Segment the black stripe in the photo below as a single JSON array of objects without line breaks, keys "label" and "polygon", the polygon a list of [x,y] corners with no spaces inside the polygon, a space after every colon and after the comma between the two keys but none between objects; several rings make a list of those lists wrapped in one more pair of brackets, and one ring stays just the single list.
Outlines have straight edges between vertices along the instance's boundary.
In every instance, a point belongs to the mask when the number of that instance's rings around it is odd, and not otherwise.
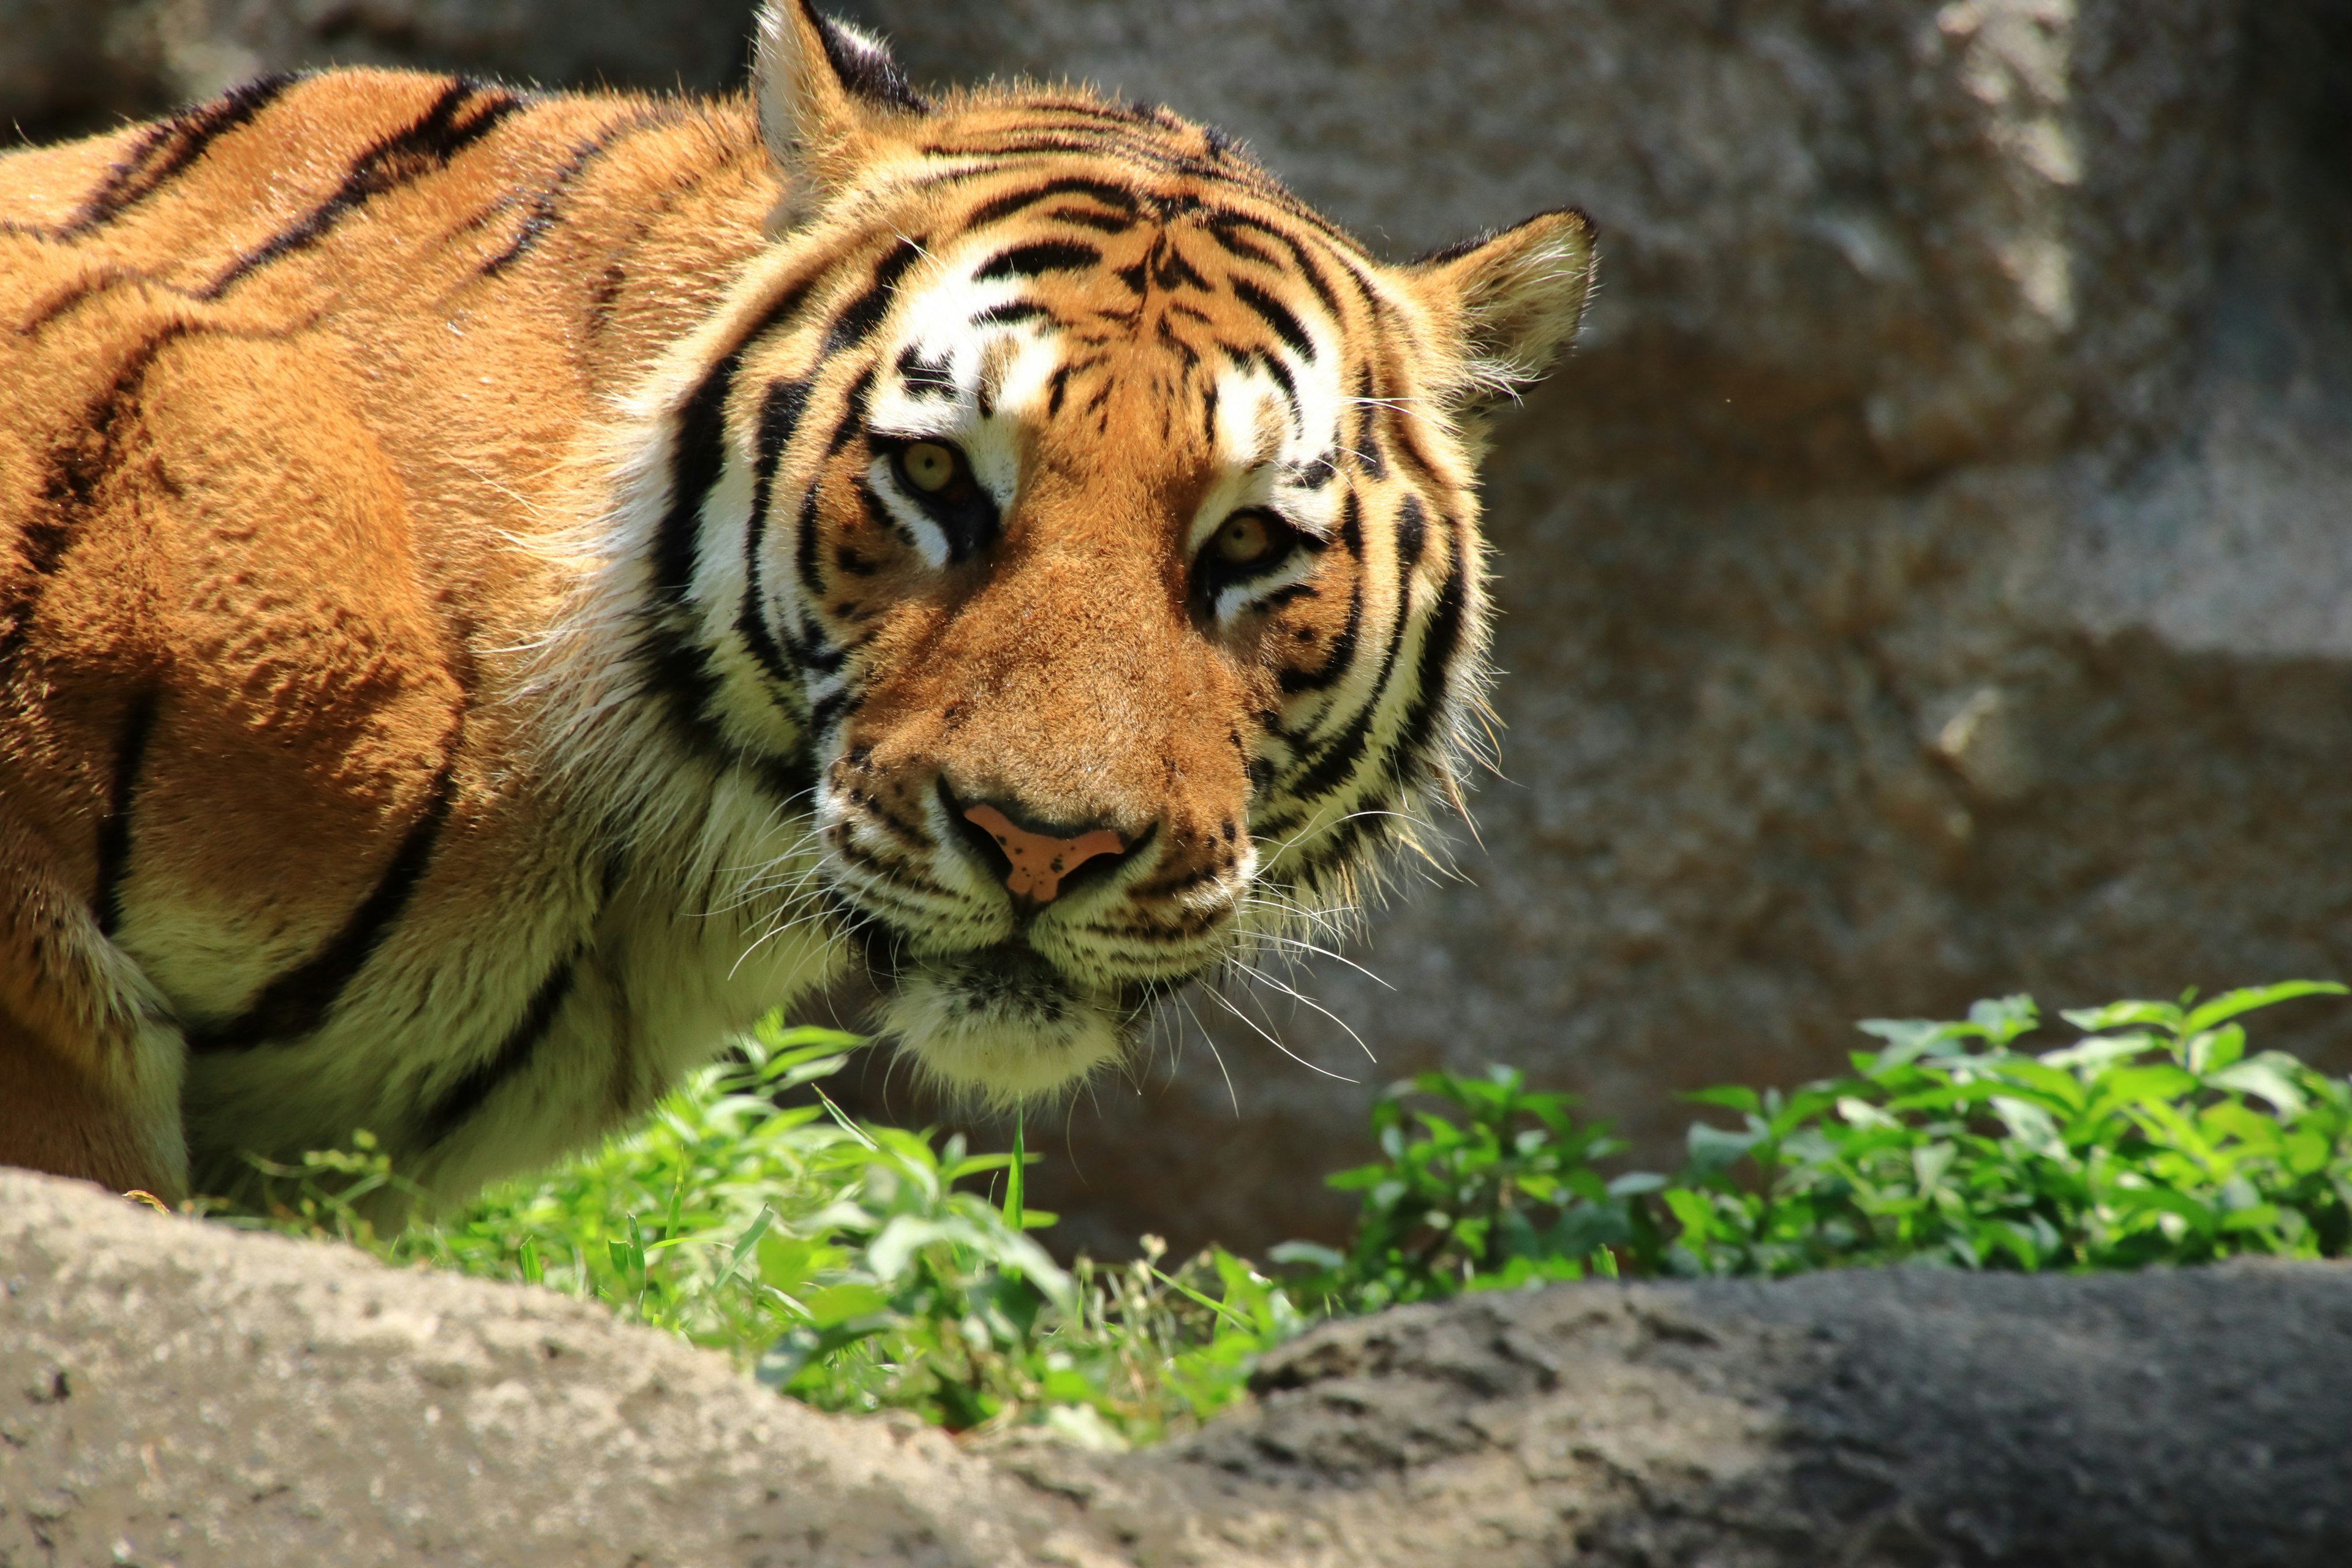
[{"label": "black stripe", "polygon": [[1360,368],[1355,392],[1359,410],[1356,439],[1350,455],[1364,476],[1376,482],[1387,478],[1387,464],[1381,450],[1376,426],[1381,406],[1375,398],[1370,369],[1367,365]]},{"label": "black stripe", "polygon": [[1255,365],[1263,367],[1286,395],[1294,426],[1303,428],[1304,425],[1295,378],[1290,369],[1281,357],[1255,347],[1243,348],[1221,342],[1219,346],[1232,363],[1244,371]]},{"label": "black stripe", "polygon": [[650,560],[653,604],[646,619],[637,654],[650,691],[660,696],[691,749],[708,757],[724,757],[727,750],[708,713],[719,684],[706,650],[696,638],[689,597],[698,565],[701,506],[723,472],[725,454],[725,404],[742,355],[740,346],[717,363],[698,385],[679,412],[677,442],[671,456],[669,503],[657,528]]},{"label": "black stripe", "polygon": [[1045,220],[1066,222],[1109,234],[1121,234],[1133,227],[1135,221],[1132,217],[1078,207],[1064,206],[1044,215]]},{"label": "black stripe", "polygon": [[480,276],[496,277],[528,253],[554,225],[562,196],[598,158],[639,131],[675,121],[675,113],[643,110],[578,145],[533,197],[529,213],[506,247],[479,266]]},{"label": "black stripe", "polygon": [[1454,529],[1450,569],[1427,623],[1418,666],[1418,685],[1388,759],[1388,774],[1399,783],[1411,784],[1427,763],[1427,751],[1443,706],[1449,694],[1453,664],[1464,644],[1467,620],[1467,595],[1465,592],[1465,565],[1459,527]]},{"label": "black stripe", "polygon": [[1172,291],[1179,288],[1187,288],[1202,292],[1213,292],[1213,286],[1193,268],[1181,249],[1163,235],[1154,245],[1150,256],[1152,282],[1162,290]]},{"label": "black stripe", "polygon": [[1425,510],[1417,495],[1408,493],[1400,505],[1396,525],[1397,549],[1401,569],[1409,574],[1418,563],[1425,546],[1427,529]]},{"label": "black stripe", "polygon": [[1138,198],[1131,189],[1111,182],[1079,176],[1067,176],[999,195],[981,205],[969,215],[964,226],[969,231],[990,226],[1032,206],[1065,195],[1088,195],[1133,219],[1139,213]]},{"label": "black stripe", "polygon": [[909,397],[919,400],[940,398],[953,401],[959,389],[951,373],[952,367],[951,356],[943,353],[940,358],[933,360],[925,359],[919,345],[910,344],[902,351],[896,363],[896,369],[905,391]]},{"label": "black stripe", "polygon": [[827,456],[832,457],[844,450],[863,433],[866,423],[874,378],[873,366],[867,366],[853,383],[845,396],[843,411],[828,438]]},{"label": "black stripe", "polygon": [[1317,799],[1347,781],[1368,748],[1371,731],[1394,677],[1410,624],[1412,568],[1404,567],[1399,571],[1397,611],[1379,671],[1370,693],[1341,732],[1316,750],[1301,773],[1286,782],[1287,792],[1301,799]]},{"label": "black stripe", "polygon": [[818,528],[820,504],[818,485],[813,484],[804,494],[796,523],[794,560],[798,577],[804,595],[814,596],[821,591],[817,586],[819,545]]},{"label": "black stripe", "polygon": [[810,721],[812,736],[820,739],[830,732],[836,721],[853,715],[863,701],[863,692],[852,685],[837,690],[820,700],[814,708]]},{"label": "black stripe", "polygon": [[[1113,126],[1070,125],[1059,128],[1056,133],[1014,134],[1003,141],[958,145],[934,142],[919,149],[928,157],[1011,158],[1068,154],[1100,156],[1146,167],[1160,174],[1205,180],[1232,181],[1233,170],[1192,154],[1174,153],[1137,142],[1132,133]],[[1188,205],[1183,197],[1160,199],[1153,205],[1167,212]]]},{"label": "black stripe", "polygon": [[154,281],[134,271],[106,266],[92,270],[16,321],[15,331],[23,335],[37,335],[50,325],[90,301],[117,288],[142,284],[156,288]]},{"label": "black stripe", "polygon": [[1231,278],[1230,285],[1236,298],[1260,316],[1292,350],[1309,362],[1317,358],[1315,345],[1297,316],[1283,303],[1245,279]]},{"label": "black stripe", "polygon": [[473,1115],[502,1083],[524,1071],[537,1047],[548,1035],[576,979],[577,955],[559,961],[530,997],[520,1017],[488,1058],[476,1065],[423,1111],[416,1123],[417,1139],[427,1146],[440,1143]]},{"label": "black stripe", "polygon": [[1296,864],[1292,875],[1308,889],[1320,890],[1331,872],[1341,864],[1362,858],[1352,852],[1360,842],[1370,840],[1370,848],[1376,850],[1397,831],[1388,801],[1378,797],[1366,797],[1354,811],[1310,847]]},{"label": "black stripe", "polygon": [[734,756],[709,715],[710,705],[719,694],[719,679],[712,668],[708,651],[674,628],[648,621],[642,633],[635,655],[644,674],[644,693],[658,700],[685,743],[693,753],[715,762],[728,762]]},{"label": "black stripe", "polygon": [[116,426],[163,349],[173,341],[200,330],[189,322],[168,322],[125,357],[109,385],[89,405],[69,437],[56,443],[56,455],[43,482],[41,501],[31,519],[18,528],[16,536],[22,570],[30,578],[0,604],[0,671],[5,671],[21,650],[40,602],[73,545],[78,520],[93,506],[100,488],[122,460],[123,452],[114,437]]},{"label": "black stripe", "polygon": [[1337,451],[1327,451],[1316,458],[1291,468],[1286,476],[1287,482],[1310,491],[1319,490],[1337,475]]},{"label": "black stripe", "polygon": [[842,310],[835,319],[827,333],[824,352],[825,357],[864,342],[878,326],[888,307],[897,282],[922,254],[919,242],[902,239],[877,263],[870,286]]},{"label": "black stripe", "polygon": [[796,430],[809,397],[810,384],[805,380],[772,383],[763,401],[757,440],[757,468],[752,509],[746,533],[746,587],[737,626],[759,663],[777,684],[795,691],[794,673],[777,643],[763,610],[761,554],[774,480],[784,451]]},{"label": "black stripe", "polygon": [[1102,258],[1099,248],[1080,241],[1056,239],[1032,242],[1012,247],[993,256],[971,275],[974,281],[985,281],[1012,277],[1035,277],[1048,271],[1087,269],[1099,264]]},{"label": "black stripe", "polygon": [[[796,527],[795,564],[804,595],[818,594],[818,535],[819,491],[814,485],[805,493]],[[846,650],[826,640],[821,630],[803,623],[797,633],[787,630],[784,643],[803,672],[823,676],[838,670],[846,658]]]},{"label": "black stripe", "polygon": [[668,506],[658,527],[652,554],[655,591],[675,607],[684,607],[691,589],[698,563],[700,510],[706,497],[722,476],[725,458],[725,405],[743,355],[740,346],[711,367],[680,409],[677,444],[672,455]]},{"label": "black stripe", "polygon": [[188,1031],[189,1048],[201,1054],[247,1049],[269,1041],[292,1040],[314,1032],[327,1018],[342,994],[390,933],[426,873],[440,834],[451,812],[457,793],[453,739],[452,758],[439,768],[425,806],[407,830],[373,889],[352,911],[342,927],[311,959],[268,984],[243,1015],[219,1026]]},{"label": "black stripe", "polygon": [[1278,268],[1281,262],[1273,253],[1242,238],[1233,231],[1244,221],[1239,215],[1221,213],[1211,218],[1205,226],[1212,238],[1221,247],[1237,258]]},{"label": "black stripe", "polygon": [[[1252,229],[1282,244],[1291,254],[1297,272],[1303,277],[1330,316],[1336,321],[1343,317],[1339,300],[1312,258],[1297,237],[1249,215],[1228,209],[1217,209],[1207,225],[1211,234],[1230,249],[1247,244],[1220,231],[1232,226]],[[1339,258],[1340,266],[1349,273],[1369,307],[1375,302],[1369,283],[1344,256]],[[1266,264],[1279,268],[1279,261],[1255,247],[1246,247]]]},{"label": "black stripe", "polygon": [[975,327],[1016,323],[1020,321],[1042,318],[1054,319],[1057,325],[1062,324],[1046,307],[1034,301],[1016,300],[1003,302],[986,308],[971,316],[970,324]]},{"label": "black stripe", "polygon": [[[1324,658],[1314,670],[1282,669],[1277,678],[1282,693],[1293,696],[1328,687],[1343,676],[1353,661],[1361,632],[1364,602],[1362,572],[1359,569],[1351,574],[1349,607],[1342,631],[1328,646]],[[1361,561],[1360,502],[1358,494],[1351,489],[1343,499],[1339,541],[1353,560]]]},{"label": "black stripe", "polygon": [[[671,457],[668,504],[657,529],[650,560],[656,615],[676,623],[670,629],[678,645],[656,656],[672,663],[671,674],[681,674],[680,657],[698,666],[706,662],[704,653],[684,642],[691,631],[690,596],[698,564],[702,507],[722,476],[726,458],[726,405],[745,353],[759,339],[798,309],[805,298],[805,288],[794,288],[779,296],[743,333],[734,349],[712,365],[679,409],[677,439]],[[693,714],[701,719],[700,699],[715,682],[705,670],[701,679],[688,682],[696,689]]]},{"label": "black stripe", "polygon": [[157,692],[152,686],[141,689],[131,700],[117,739],[107,810],[98,826],[96,850],[98,879],[93,911],[100,933],[111,938],[123,919],[123,892],[131,846],[131,812],[145,753],[152,734],[158,702]]},{"label": "black stripe", "polygon": [[[500,89],[489,89],[467,78],[454,79],[421,118],[370,147],[353,163],[335,193],[253,251],[244,253],[198,296],[215,300],[256,270],[320,242],[341,220],[377,197],[446,167],[457,154],[489,133],[500,121],[524,106],[522,98]],[[470,105],[476,111],[460,119]]]},{"label": "black stripe", "polygon": [[294,77],[275,73],[241,85],[221,97],[173,118],[152,131],[123,163],[117,164],[106,180],[56,237],[69,238],[90,233],[152,196],[202,159],[218,139],[252,120],[292,85]]}]

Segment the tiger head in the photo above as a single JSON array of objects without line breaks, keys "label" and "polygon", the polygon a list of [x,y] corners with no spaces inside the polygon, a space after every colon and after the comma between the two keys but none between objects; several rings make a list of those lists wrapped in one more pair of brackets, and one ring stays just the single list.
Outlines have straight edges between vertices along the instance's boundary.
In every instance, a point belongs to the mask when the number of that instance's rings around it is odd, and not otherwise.
[{"label": "tiger head", "polygon": [[784,178],[770,247],[663,384],[664,447],[646,471],[667,500],[648,550],[658,611],[700,647],[731,745],[800,763],[811,794],[822,898],[885,988],[887,1026],[937,1080],[1001,1100],[1052,1091],[1122,1053],[1151,1002],[1291,922],[1357,900],[1367,872],[1433,790],[1450,795],[1486,679],[1488,613],[1473,470],[1484,408],[1536,378],[1573,333],[1592,275],[1588,224],[1563,210],[1403,267],[1380,263],[1212,129],[1067,88],[993,87],[926,99],[877,43],[791,0],[762,16],[756,93],[763,134]]}]

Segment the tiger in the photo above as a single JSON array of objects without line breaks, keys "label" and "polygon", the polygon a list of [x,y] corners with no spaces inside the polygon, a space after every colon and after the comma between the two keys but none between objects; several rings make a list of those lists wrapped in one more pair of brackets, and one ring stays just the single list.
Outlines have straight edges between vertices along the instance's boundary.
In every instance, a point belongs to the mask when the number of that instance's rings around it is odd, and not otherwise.
[{"label": "tiger", "polygon": [[606,1136],[766,1016],[864,969],[896,1047],[945,1089],[1002,1108],[1049,1099],[1131,1055],[1166,998],[1360,897],[1484,744],[1490,605],[1475,476],[1488,423],[1571,343],[1594,276],[1592,226],[1565,207],[1409,262],[1381,261],[1219,131],[1086,87],[1016,81],[919,91],[883,41],[797,0],[765,0],[746,88],[720,98],[520,89],[460,75],[356,68],[259,79],[165,119],[0,159],[0,1160],[182,1201],[252,1192],[257,1165],[370,1133],[413,1190],[447,1200]]}]

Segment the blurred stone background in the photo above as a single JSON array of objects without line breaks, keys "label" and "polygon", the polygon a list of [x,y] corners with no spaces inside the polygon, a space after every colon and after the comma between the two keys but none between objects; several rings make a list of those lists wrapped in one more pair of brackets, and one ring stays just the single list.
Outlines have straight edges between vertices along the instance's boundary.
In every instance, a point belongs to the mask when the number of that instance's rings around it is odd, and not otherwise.
[{"label": "blurred stone background", "polygon": [[[1547,205],[1581,205],[1601,226],[1604,281],[1574,362],[1501,425],[1488,487],[1500,592],[1504,778],[1486,783],[1455,880],[1407,884],[1352,952],[1394,989],[1328,963],[1295,978],[1378,1050],[1377,1066],[1318,1014],[1265,997],[1286,1044],[1355,1085],[1313,1074],[1200,998],[1223,1072],[1190,1023],[1137,1084],[1107,1084],[1030,1142],[1055,1157],[1032,1197],[1069,1215],[1056,1240],[1118,1252],[1142,1229],[1249,1247],[1345,1224],[1318,1173],[1366,1156],[1361,1113],[1376,1085],[1417,1068],[1506,1060],[1581,1092],[1665,1161],[1685,1116],[1667,1091],[1729,1079],[1786,1082],[1835,1068],[1860,1016],[1945,1014],[1979,994],[2030,989],[2049,1005],[2347,972],[2352,929],[2352,0],[843,0],[841,10],[891,35],[917,77],[1076,76],[1223,124],[1381,253],[1402,257]],[[749,0],[0,0],[0,115],[43,137],[152,111],[268,66],[415,61],[554,82],[712,89],[740,79]],[[2352,1060],[2352,1009],[2312,1001],[2281,1012],[2265,1037],[2341,1068]],[[877,1062],[860,1091],[869,1109],[934,1114]]]}]

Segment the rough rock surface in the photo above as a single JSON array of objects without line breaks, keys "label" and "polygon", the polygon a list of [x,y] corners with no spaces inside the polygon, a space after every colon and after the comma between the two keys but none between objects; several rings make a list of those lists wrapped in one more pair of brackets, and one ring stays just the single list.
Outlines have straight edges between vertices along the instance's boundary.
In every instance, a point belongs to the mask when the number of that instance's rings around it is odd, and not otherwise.
[{"label": "rough rock surface", "polygon": [[[1172,1079],[1077,1105],[1063,1173],[1041,1173],[1039,1194],[1098,1248],[1148,1228],[1250,1246],[1339,1223],[1313,1174],[1358,1159],[1369,1085],[1421,1066],[1507,1059],[1582,1091],[1666,1159],[1682,1114],[1663,1090],[1729,1079],[1790,1081],[1836,1066],[1855,1016],[1943,1013],[1977,994],[2030,988],[2053,1004],[2342,972],[2352,893],[2352,0],[843,0],[934,80],[1018,70],[1079,76],[1226,124],[1314,200],[1396,255],[1568,201],[1599,219],[1604,280],[1578,359],[1502,426],[1491,472],[1507,780],[1485,788],[1461,881],[1406,889],[1358,953],[1395,992],[1330,963],[1299,981],[1378,1048],[1377,1068],[1316,1013],[1271,998],[1288,1045],[1365,1087],[1316,1078],[1200,1000],[1240,1101],[1194,1037]],[[713,86],[736,69],[748,0],[0,0],[0,112],[52,127],[157,104],[255,68],[341,58],[457,63],[537,77]],[[2315,1002],[2282,1016],[2274,1041],[2347,1061],[2347,1014]]]},{"label": "rough rock surface", "polygon": [[2321,1568],[2352,1560],[2352,1270],[2313,1265],[2085,1279],[1858,1272],[1776,1285],[1580,1286],[1398,1312],[1317,1332],[1272,1359],[1255,1407],[1163,1450],[1118,1457],[1031,1446],[976,1453],[903,1423],[821,1416],[733,1374],[720,1360],[547,1292],[383,1268],[355,1253],[158,1216],[81,1184],[0,1172],[0,1567],[609,1564],[1327,1568],[1424,1564],[1917,1568],[1992,1563],[2073,1568]]}]

